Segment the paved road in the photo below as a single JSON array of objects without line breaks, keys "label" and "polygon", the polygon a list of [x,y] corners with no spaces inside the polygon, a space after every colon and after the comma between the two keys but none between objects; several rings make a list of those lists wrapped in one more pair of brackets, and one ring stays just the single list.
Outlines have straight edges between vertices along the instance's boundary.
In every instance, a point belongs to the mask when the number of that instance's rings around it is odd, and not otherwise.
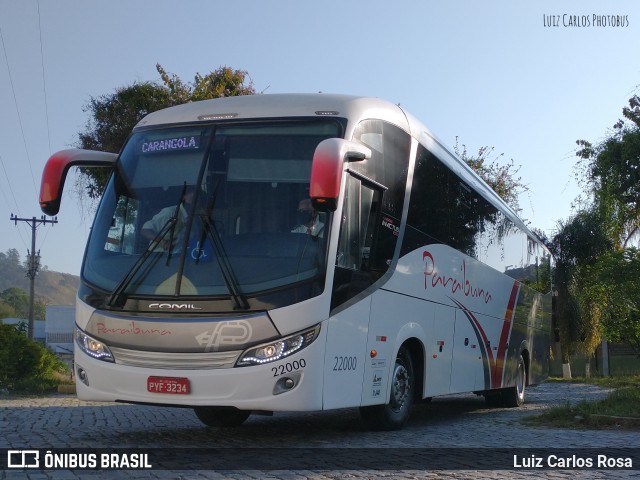
[{"label": "paved road", "polygon": [[[272,417],[252,416],[241,428],[217,429],[203,426],[191,410],[119,404],[83,402],[70,395],[24,398],[0,396],[0,448],[21,449],[96,448],[129,448],[134,451],[144,448],[249,448],[278,447],[331,448],[338,459],[347,448],[369,459],[374,451],[382,460],[403,451],[406,447],[460,449],[515,447],[524,449],[565,447],[570,452],[580,449],[640,448],[640,432],[616,430],[599,431],[554,429],[526,426],[519,421],[524,417],[544,410],[553,405],[603,398],[607,390],[587,385],[547,383],[527,390],[527,404],[521,409],[487,409],[481,396],[462,395],[436,399],[431,403],[416,406],[409,425],[399,432],[368,432],[360,423],[357,410],[349,409],[328,412],[276,414]],[[495,465],[496,470],[484,470],[472,465],[473,470],[399,470],[349,469],[280,470],[206,471],[162,470],[76,471],[68,470],[46,471],[9,470],[0,471],[0,479],[49,479],[104,478],[141,479],[190,478],[207,479],[230,478],[238,480],[261,478],[278,479],[323,479],[400,478],[404,479],[523,478],[565,479],[577,475],[576,470],[505,470],[511,465]],[[580,470],[580,478],[640,478],[640,466],[634,465],[635,471],[615,470],[604,471]],[[449,456],[466,450],[442,450]]]}]

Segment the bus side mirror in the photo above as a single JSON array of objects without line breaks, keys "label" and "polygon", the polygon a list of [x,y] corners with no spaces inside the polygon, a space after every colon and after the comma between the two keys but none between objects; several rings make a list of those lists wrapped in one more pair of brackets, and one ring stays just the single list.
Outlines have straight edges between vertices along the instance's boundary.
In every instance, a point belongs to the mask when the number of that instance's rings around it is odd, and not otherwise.
[{"label": "bus side mirror", "polygon": [[364,145],[337,138],[329,138],[319,143],[314,152],[310,180],[310,197],[314,208],[319,211],[335,211],[337,207],[337,202],[340,192],[340,186],[344,162],[361,161],[371,158],[371,150]]},{"label": "bus side mirror", "polygon": [[69,169],[74,166],[88,166],[113,167],[118,156],[112,153],[78,149],[66,149],[58,152],[52,155],[48,160],[44,168],[41,183],[39,203],[44,214],[51,216],[55,215],[59,212],[62,193],[67,174]]}]

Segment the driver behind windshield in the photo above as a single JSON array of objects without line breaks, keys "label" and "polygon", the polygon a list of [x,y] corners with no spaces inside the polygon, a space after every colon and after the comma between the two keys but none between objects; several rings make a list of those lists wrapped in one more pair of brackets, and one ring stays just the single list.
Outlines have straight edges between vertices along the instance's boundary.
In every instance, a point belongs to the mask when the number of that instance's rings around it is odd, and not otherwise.
[{"label": "driver behind windshield", "polygon": [[169,206],[162,209],[149,220],[145,222],[141,231],[141,235],[151,242],[165,226],[170,219],[177,215],[176,223],[172,233],[166,234],[158,243],[154,250],[168,252],[174,252],[179,249],[184,237],[185,226],[190,208],[193,203],[196,191],[195,187],[188,185],[183,195],[179,206]]}]

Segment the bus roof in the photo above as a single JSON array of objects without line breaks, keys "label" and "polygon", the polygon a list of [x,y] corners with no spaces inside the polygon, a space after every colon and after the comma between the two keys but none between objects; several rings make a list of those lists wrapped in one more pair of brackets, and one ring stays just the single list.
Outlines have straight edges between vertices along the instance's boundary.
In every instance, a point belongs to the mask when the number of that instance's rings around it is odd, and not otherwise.
[{"label": "bus roof", "polygon": [[137,124],[136,128],[156,125],[216,120],[299,117],[332,116],[352,119],[364,116],[384,118],[409,131],[408,122],[401,109],[397,106],[382,99],[345,95],[317,93],[319,94],[266,94],[226,97],[183,104],[150,113]]}]

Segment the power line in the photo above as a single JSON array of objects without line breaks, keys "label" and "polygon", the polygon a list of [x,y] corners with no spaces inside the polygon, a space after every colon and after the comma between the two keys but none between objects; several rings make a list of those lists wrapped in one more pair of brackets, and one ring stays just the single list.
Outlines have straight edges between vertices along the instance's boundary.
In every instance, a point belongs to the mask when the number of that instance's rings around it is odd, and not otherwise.
[{"label": "power line", "polygon": [[[15,208],[20,216],[20,212],[19,205],[16,198],[12,188],[10,180],[5,167],[4,160],[0,154],[0,164],[4,173],[13,201]],[[25,247],[27,247],[27,244],[19,228],[18,233],[22,242]],[[7,199],[5,195],[4,190],[2,190],[3,198],[4,196],[8,206],[10,202]]]},{"label": "power line", "polygon": [[[40,8],[40,0],[37,0],[38,25],[39,31],[39,35],[41,59],[41,63],[42,77],[44,101],[46,125],[48,144],[49,149],[48,152],[50,156],[52,152],[51,143],[50,125],[48,111],[48,106],[46,82],[45,68],[43,44],[42,37],[42,32]],[[47,230],[41,242],[41,246],[45,246],[49,231]]]},{"label": "power line", "polygon": [[42,36],[41,18],[40,11],[40,1],[38,0],[37,5],[38,18],[39,36],[40,43],[41,61],[42,72],[43,88],[44,97],[45,113],[47,133],[49,150],[49,155],[51,155],[51,141],[49,120],[48,109],[47,94],[44,61],[43,45]]},{"label": "power line", "polygon": [[28,162],[29,167],[34,191],[37,196],[37,190],[33,169],[30,158],[27,145],[26,138],[16,96],[14,85],[5,45],[4,39],[1,26],[0,27],[0,41],[2,45],[4,56],[7,67],[11,88],[20,128],[21,132],[26,155]]}]

